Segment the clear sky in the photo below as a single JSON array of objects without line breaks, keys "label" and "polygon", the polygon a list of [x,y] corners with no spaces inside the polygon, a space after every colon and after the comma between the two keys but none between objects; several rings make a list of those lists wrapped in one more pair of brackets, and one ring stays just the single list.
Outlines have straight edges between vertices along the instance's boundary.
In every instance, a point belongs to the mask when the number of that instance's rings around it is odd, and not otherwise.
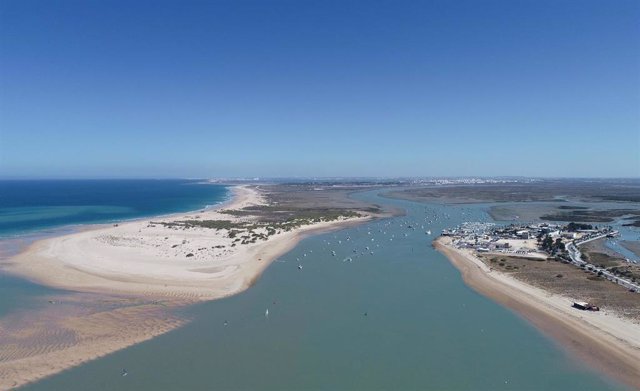
[{"label": "clear sky", "polygon": [[0,178],[67,177],[396,176],[460,176],[483,175],[640,177],[640,2],[611,0],[397,1],[164,1],[4,0],[0,2]]}]

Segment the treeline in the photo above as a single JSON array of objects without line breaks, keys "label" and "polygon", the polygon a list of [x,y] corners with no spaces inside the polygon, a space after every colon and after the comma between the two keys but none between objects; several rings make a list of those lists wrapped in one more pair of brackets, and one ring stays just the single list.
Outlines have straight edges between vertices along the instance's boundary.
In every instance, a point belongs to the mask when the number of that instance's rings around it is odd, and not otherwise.
[{"label": "treeline", "polygon": [[565,244],[563,243],[561,238],[558,238],[554,241],[552,237],[548,234],[543,237],[539,237],[538,239],[540,242],[541,248],[552,255],[554,255],[559,252],[563,252],[565,249]]},{"label": "treeline", "polygon": [[588,224],[572,222],[570,222],[567,226],[567,230],[571,232],[574,232],[580,230],[590,230],[595,228],[592,225]]}]

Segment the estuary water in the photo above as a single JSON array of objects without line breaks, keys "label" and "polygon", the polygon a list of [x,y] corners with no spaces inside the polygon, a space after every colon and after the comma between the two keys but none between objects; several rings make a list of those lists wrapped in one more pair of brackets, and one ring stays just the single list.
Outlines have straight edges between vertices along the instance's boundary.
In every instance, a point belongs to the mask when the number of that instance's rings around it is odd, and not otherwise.
[{"label": "estuary water", "polygon": [[[27,386],[25,390],[261,390],[406,390],[619,390],[624,388],[585,367],[568,355],[517,315],[474,292],[464,284],[457,270],[431,246],[431,241],[441,230],[466,221],[491,221],[483,206],[450,206],[385,199],[374,191],[355,195],[364,200],[404,208],[408,215],[374,222],[357,227],[307,238],[293,250],[274,262],[252,288],[234,297],[200,304],[186,309],[184,315],[193,320],[189,324],[166,334]],[[129,375],[121,376],[124,368]]]}]

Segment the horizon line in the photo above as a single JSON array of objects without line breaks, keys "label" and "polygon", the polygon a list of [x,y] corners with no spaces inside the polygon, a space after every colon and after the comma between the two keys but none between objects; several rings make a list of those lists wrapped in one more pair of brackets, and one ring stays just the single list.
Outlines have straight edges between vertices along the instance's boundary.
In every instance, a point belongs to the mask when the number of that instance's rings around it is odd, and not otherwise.
[{"label": "horizon line", "polygon": [[0,177],[0,181],[74,180],[155,180],[195,180],[218,181],[242,181],[255,182],[273,180],[383,180],[432,180],[455,179],[528,179],[547,180],[596,179],[600,180],[604,179],[609,180],[640,180],[640,176],[631,177],[625,176],[613,176],[609,177],[601,176],[526,176],[501,175],[453,175],[449,176],[248,176],[226,177],[155,177],[151,176],[145,177],[64,177]]}]

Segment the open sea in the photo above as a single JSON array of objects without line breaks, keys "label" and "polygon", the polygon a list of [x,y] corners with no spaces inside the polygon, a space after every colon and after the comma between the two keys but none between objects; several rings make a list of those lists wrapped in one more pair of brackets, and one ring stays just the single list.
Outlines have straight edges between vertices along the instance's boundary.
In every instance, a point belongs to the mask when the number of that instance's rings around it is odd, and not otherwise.
[{"label": "open sea", "polygon": [[0,238],[72,225],[111,222],[156,215],[195,210],[219,203],[228,198],[228,192],[225,186],[185,180],[70,180],[8,181],[0,181]]},{"label": "open sea", "polygon": [[[15,254],[34,241],[42,238],[74,232],[87,224],[107,223],[151,216],[190,211],[218,204],[229,199],[230,193],[227,187],[191,180],[8,180],[0,180],[0,261]],[[14,310],[27,308],[33,305],[37,306],[38,296],[50,294],[55,290],[3,274],[0,268],[0,316]]]},{"label": "open sea", "polygon": [[[274,262],[251,289],[232,297],[196,305],[184,310],[192,321],[182,328],[26,386],[25,390],[288,390],[623,390],[622,386],[582,365],[516,314],[477,294],[463,283],[459,273],[430,243],[440,231],[465,221],[492,221],[484,206],[448,206],[387,199],[380,196],[380,190],[356,194],[355,198],[403,208],[408,214],[305,239],[294,249]],[[227,193],[224,187],[197,185],[190,182],[96,182],[94,191],[89,183],[41,183],[12,185],[24,194],[7,196],[11,204],[0,204],[8,217],[12,209],[21,225],[20,231],[3,222],[5,235],[44,229],[61,224],[101,222],[198,208],[224,200]],[[45,288],[3,275],[0,301],[7,312],[47,292]],[[83,197],[78,185],[93,194],[81,202],[69,202]],[[107,188],[115,185],[128,192],[127,198],[116,190]],[[44,222],[28,218],[39,213],[46,217]],[[67,198],[64,188],[77,190]],[[131,202],[114,202],[110,195]],[[54,190],[49,200],[47,186]],[[125,367],[129,376],[120,376]]]}]

